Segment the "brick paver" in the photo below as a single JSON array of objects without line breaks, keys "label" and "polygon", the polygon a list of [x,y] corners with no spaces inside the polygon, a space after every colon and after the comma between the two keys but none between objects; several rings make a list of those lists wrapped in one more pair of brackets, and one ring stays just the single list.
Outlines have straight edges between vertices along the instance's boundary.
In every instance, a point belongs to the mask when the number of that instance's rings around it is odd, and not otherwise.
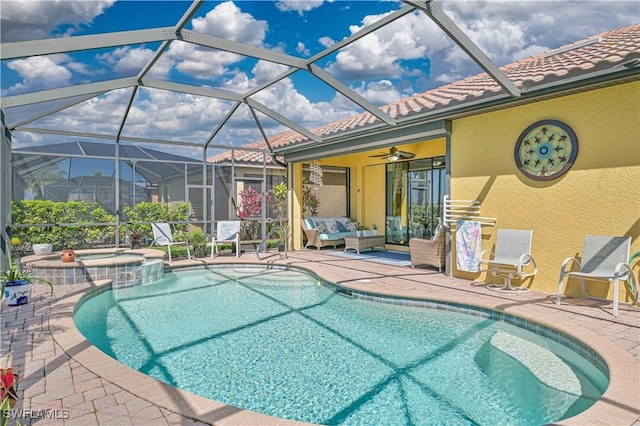
[{"label": "brick paver", "polygon": [[[14,307],[1,306],[0,358],[3,367],[12,366],[20,373],[19,399],[15,408],[29,410],[34,418],[25,417],[18,419],[22,425],[135,425],[197,425],[190,415],[151,403],[151,395],[136,395],[125,389],[126,384],[100,377],[74,357],[85,349],[85,345],[67,347],[55,338],[61,332],[53,327],[50,314],[55,303],[62,303],[96,284],[87,283],[57,287],[54,297],[45,294],[46,286],[36,286],[30,305]],[[464,280],[447,277],[432,270],[395,267],[351,259],[347,260],[327,255],[325,251],[304,250],[289,254],[289,259],[268,258],[263,261],[281,263],[307,268],[337,284],[354,289],[392,295],[429,298],[450,297],[462,303],[478,304],[490,303],[504,310],[525,308],[530,315],[539,315],[573,328],[587,328],[591,332],[608,340],[610,345],[617,345],[635,358],[632,370],[637,372],[640,381],[640,310],[632,308],[621,308],[620,317],[611,316],[611,305],[570,298],[560,306],[554,304],[552,295],[533,292],[515,295],[492,292],[481,285]],[[221,405],[207,415],[205,422],[219,424],[253,424],[256,420],[252,413]],[[221,256],[212,260],[174,261],[173,266],[204,263],[232,263],[238,261],[232,256]],[[241,262],[257,262],[252,253],[245,253],[240,257]],[[56,410],[47,412],[48,416],[56,415],[60,418],[46,418],[44,409]],[[260,418],[266,423],[279,423],[278,418],[271,421]],[[180,398],[176,397],[176,407],[181,406]],[[640,413],[640,407],[630,407]]]}]

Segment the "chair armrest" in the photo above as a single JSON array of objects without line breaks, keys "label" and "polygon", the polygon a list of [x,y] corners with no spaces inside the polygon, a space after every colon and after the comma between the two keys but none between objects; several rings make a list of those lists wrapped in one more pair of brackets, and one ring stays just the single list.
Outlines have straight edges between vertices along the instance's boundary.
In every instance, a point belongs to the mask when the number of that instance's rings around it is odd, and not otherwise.
[{"label": "chair armrest", "polygon": [[578,268],[582,268],[580,263],[577,259],[570,257],[566,257],[568,258],[565,258],[561,266],[561,277],[565,275],[569,272],[568,268],[572,262],[578,265]]},{"label": "chair armrest", "polygon": [[616,267],[615,271],[615,275],[620,279],[627,275],[626,282],[629,290],[633,294],[634,298],[632,305],[635,306],[638,304],[639,296],[638,282],[636,278],[630,265],[626,263],[619,263]]},{"label": "chair armrest", "polygon": [[307,236],[308,239],[315,238],[317,238],[319,235],[319,230],[315,229],[302,228]]},{"label": "chair armrest", "polygon": [[[532,255],[528,254],[524,254],[520,256],[517,267],[517,273],[521,278],[525,278],[531,276],[536,275],[538,271],[538,267],[536,262]],[[528,273],[523,273],[524,266],[528,266],[532,263],[533,270]]]}]

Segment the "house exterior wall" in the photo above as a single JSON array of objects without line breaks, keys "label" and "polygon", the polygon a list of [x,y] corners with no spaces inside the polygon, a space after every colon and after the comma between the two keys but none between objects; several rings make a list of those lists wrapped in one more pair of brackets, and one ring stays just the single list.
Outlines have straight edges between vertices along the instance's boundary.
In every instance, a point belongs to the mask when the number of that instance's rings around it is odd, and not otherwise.
[{"label": "house exterior wall", "polygon": [[[496,227],[483,227],[483,249],[494,249],[497,228],[533,229],[532,253],[538,263],[539,271],[530,288],[549,293],[556,292],[561,263],[568,256],[581,256],[584,236],[590,234],[632,237],[631,254],[640,249],[640,82],[633,82],[479,115],[454,121],[451,142],[451,199],[480,199],[482,216],[498,218]],[[514,163],[514,146],[521,132],[530,125],[542,119],[561,120],[574,129],[580,148],[574,164],[567,173],[556,179],[548,181],[535,181],[523,175]],[[454,252],[452,275],[477,280],[485,280],[485,275],[457,271]],[[612,297],[612,291],[606,285],[587,286],[594,295]],[[579,281],[569,280],[565,294],[580,296]]]}]

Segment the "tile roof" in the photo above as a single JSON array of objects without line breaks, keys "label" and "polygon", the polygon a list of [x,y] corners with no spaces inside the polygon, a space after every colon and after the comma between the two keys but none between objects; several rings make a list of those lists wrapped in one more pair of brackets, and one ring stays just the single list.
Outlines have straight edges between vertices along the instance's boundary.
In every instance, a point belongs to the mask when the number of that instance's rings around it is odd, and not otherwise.
[{"label": "tile roof", "polygon": [[[602,33],[501,67],[501,71],[517,86],[525,93],[539,86],[576,77],[585,77],[595,72],[611,69],[622,63],[635,59],[640,59],[640,24],[635,24],[630,26]],[[402,119],[420,114],[435,113],[444,108],[462,105],[492,97],[505,92],[486,72],[458,81],[382,106],[380,109],[396,119]],[[382,122],[368,111],[345,119],[327,124],[312,130],[312,132],[325,138],[356,129],[362,129]],[[272,148],[281,148],[310,140],[295,131],[291,130],[268,138]],[[262,162],[262,153],[245,152],[240,155],[236,150],[236,163]],[[231,150],[208,158],[212,162],[231,161]],[[265,141],[258,141],[244,146],[256,149],[267,149]],[[269,156],[266,163],[272,163]]]}]

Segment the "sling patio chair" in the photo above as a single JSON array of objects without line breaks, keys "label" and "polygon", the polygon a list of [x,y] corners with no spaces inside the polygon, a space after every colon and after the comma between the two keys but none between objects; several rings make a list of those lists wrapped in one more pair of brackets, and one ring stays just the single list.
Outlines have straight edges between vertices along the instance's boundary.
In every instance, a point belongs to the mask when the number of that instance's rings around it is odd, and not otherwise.
[{"label": "sling patio chair", "polygon": [[239,257],[240,249],[240,235],[241,221],[218,221],[216,225],[216,232],[212,239],[211,258],[214,258],[214,250],[217,256],[219,253],[218,243],[230,243],[235,244],[236,257]]},{"label": "sling patio chair", "polygon": [[[565,277],[575,277],[580,279],[582,293],[585,298],[609,303],[608,299],[593,296],[586,293],[585,280],[613,283],[613,315],[618,317],[618,307],[619,303],[635,306],[638,302],[638,285],[637,280],[628,261],[629,257],[631,237],[618,237],[591,235],[586,235],[584,241],[582,261],[569,257],[564,260],[562,264],[559,278],[556,304],[560,304],[563,290]],[[634,299],[631,303],[619,302],[619,282],[627,279]],[[572,262],[578,265],[579,271],[570,270]]]},{"label": "sling patio chair", "polygon": [[180,241],[178,242],[174,240],[170,226],[168,223],[163,223],[153,222],[152,226],[154,238],[150,245],[151,248],[155,244],[168,247],[169,263],[173,262],[172,261],[172,257],[171,248],[174,245],[185,245],[187,249],[188,259],[191,259],[190,254],[189,245],[188,241]]},{"label": "sling patio chair", "polygon": [[[508,292],[522,292],[530,290],[523,286],[513,287],[510,282],[514,279],[524,279],[536,275],[538,271],[537,263],[531,254],[532,240],[533,230],[505,229],[498,229],[495,249],[495,253],[489,250],[482,251],[480,255],[480,272],[491,272],[492,276],[497,277],[501,277],[505,280],[502,286],[493,284],[486,287],[493,290]],[[486,265],[486,269],[481,269],[482,265]],[[490,258],[483,258],[487,253]]]}]

